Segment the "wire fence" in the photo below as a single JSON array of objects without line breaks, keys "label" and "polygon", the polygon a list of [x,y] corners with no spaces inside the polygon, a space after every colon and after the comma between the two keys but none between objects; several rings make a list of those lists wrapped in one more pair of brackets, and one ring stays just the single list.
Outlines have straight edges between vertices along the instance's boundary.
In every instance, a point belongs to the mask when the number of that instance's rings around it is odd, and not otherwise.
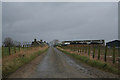
[{"label": "wire fence", "polygon": [[120,63],[120,57],[119,48],[113,47],[104,46],[96,45],[69,45],[65,46],[61,46],[61,48],[70,50],[70,51],[74,52],[79,55],[87,56],[92,59],[99,60],[110,63],[115,64],[116,62],[116,64]]}]

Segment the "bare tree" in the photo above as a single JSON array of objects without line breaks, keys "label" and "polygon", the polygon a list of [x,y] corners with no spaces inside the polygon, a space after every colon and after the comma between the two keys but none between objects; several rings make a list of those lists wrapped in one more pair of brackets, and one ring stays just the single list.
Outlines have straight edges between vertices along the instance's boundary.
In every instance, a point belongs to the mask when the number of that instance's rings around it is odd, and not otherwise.
[{"label": "bare tree", "polygon": [[9,51],[9,56],[10,54],[10,47],[14,46],[14,42],[12,38],[8,37],[6,39],[5,37],[3,44],[4,42],[5,47],[8,47]]},{"label": "bare tree", "polygon": [[5,37],[3,44],[4,42],[5,47],[10,47],[14,46],[14,42],[12,38],[8,37],[6,39]]}]

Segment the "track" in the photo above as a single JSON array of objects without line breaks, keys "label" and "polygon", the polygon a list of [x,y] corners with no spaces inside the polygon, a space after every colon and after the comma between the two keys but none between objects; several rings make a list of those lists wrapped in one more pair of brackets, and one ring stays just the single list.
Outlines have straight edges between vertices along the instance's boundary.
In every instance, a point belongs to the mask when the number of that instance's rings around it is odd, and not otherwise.
[{"label": "track", "polygon": [[50,47],[47,52],[37,57],[36,59],[29,63],[23,66],[14,73],[9,76],[9,78],[104,78],[117,77],[119,76],[110,73],[99,70],[86,65],[65,54],[53,47]]}]

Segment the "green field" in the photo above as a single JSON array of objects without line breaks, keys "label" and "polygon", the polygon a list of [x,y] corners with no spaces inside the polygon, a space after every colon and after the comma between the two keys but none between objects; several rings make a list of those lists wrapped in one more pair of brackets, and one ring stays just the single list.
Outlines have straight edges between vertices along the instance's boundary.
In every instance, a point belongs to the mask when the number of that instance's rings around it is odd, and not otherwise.
[{"label": "green field", "polygon": [[[9,56],[9,48],[7,47],[2,47],[2,57]],[[19,47],[16,47],[16,53],[20,51],[21,50],[25,50],[29,48],[25,47],[24,48],[22,47],[21,46],[19,51]],[[15,47],[11,47],[10,50],[10,54],[15,54]]]}]

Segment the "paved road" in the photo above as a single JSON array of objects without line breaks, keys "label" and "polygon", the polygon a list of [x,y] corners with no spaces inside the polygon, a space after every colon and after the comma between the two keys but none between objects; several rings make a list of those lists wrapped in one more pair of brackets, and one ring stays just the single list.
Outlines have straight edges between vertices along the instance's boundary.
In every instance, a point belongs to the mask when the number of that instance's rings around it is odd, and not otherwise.
[{"label": "paved road", "polygon": [[101,78],[105,77],[109,78],[107,77],[117,77],[117,76],[110,73],[105,72],[91,67],[76,60],[69,56],[65,54],[53,47],[50,47],[46,53],[41,57],[40,56],[38,57],[30,63],[22,67],[14,73],[8,77],[12,78],[10,77],[18,78],[22,77],[23,78],[96,78],[101,77]]}]

